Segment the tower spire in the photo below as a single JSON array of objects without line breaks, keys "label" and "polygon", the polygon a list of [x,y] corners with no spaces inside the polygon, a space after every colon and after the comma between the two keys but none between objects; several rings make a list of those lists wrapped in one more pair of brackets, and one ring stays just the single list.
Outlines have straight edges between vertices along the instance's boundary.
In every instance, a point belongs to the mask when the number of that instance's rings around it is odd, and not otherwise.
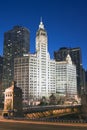
[{"label": "tower spire", "polygon": [[39,29],[44,29],[44,25],[42,21],[42,16],[40,19]]},{"label": "tower spire", "polygon": [[41,16],[40,21],[42,24],[42,18]]},{"label": "tower spire", "polygon": [[66,58],[67,63],[72,64],[71,56],[68,54]]}]

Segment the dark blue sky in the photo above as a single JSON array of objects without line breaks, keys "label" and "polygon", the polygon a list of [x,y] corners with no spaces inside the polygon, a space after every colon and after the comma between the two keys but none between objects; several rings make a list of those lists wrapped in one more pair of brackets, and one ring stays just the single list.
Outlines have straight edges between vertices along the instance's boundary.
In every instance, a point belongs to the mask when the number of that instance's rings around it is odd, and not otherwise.
[{"label": "dark blue sky", "polygon": [[35,50],[35,39],[36,31],[37,31],[40,20],[41,15],[42,16],[44,25],[45,25],[45,29],[47,30],[48,36],[48,48],[50,55],[51,53],[51,58],[53,58],[53,54],[54,50],[58,50],[61,47],[81,47],[82,51],[82,55],[83,65],[86,70],[87,68],[87,0],[0,0],[0,55],[3,55],[3,44],[4,32],[5,32],[13,28],[14,25],[21,25],[26,27],[29,28],[30,32],[30,47],[31,52],[34,52]]}]

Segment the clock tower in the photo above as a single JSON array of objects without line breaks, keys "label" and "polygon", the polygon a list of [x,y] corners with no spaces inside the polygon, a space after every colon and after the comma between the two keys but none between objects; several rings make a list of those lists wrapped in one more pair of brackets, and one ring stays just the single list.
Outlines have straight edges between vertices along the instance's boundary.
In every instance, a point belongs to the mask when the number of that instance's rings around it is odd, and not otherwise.
[{"label": "clock tower", "polygon": [[39,25],[39,28],[37,32],[36,33],[36,47],[37,61],[37,67],[38,69],[37,74],[38,76],[37,87],[38,85],[37,89],[39,96],[42,96],[40,97],[44,96],[48,96],[48,42],[47,33],[44,27],[44,25],[42,21],[42,18]]}]

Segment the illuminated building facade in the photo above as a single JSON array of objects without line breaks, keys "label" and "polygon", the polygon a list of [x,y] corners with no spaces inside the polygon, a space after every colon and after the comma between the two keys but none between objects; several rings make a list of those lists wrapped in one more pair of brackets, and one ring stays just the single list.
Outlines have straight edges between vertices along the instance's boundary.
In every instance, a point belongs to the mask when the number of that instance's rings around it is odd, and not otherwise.
[{"label": "illuminated building facade", "polygon": [[60,96],[64,96],[68,98],[72,97],[76,98],[74,97],[77,96],[77,84],[76,71],[76,67],[73,63],[72,65],[72,61],[70,55],[68,54],[65,61],[62,61],[56,62],[56,91]]},{"label": "illuminated building facade", "polygon": [[54,52],[54,59],[57,61],[65,61],[67,54],[70,54],[72,61],[76,66],[77,80],[77,87],[78,95],[81,96],[81,87],[83,86],[83,82],[82,79],[83,81],[82,72],[82,57],[81,50],[78,46],[78,48],[69,48],[63,47],[61,48],[57,51]]},{"label": "illuminated building facade", "polygon": [[[42,21],[41,20],[38,31],[36,33],[36,53],[34,54],[27,54],[22,57],[18,58],[15,58],[14,65],[14,79],[17,83],[17,86],[21,86],[22,90],[24,95],[23,96],[24,101],[26,101],[26,98],[24,97],[28,97],[30,99],[38,100],[42,98],[44,95],[47,99],[53,92],[55,95],[56,91],[56,74],[55,76],[56,69],[55,71],[56,64],[54,60],[51,60],[48,51],[48,42],[47,33],[45,29]],[[26,95],[28,96],[25,96]]]}]

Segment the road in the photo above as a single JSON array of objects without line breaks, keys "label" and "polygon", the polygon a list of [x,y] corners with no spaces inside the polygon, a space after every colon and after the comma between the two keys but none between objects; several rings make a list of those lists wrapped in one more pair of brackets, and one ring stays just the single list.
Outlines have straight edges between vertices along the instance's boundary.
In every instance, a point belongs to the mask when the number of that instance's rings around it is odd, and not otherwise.
[{"label": "road", "polygon": [[0,120],[0,130],[46,130],[50,129],[51,130],[59,130],[57,129],[62,130],[68,130],[66,129],[73,130],[87,130],[87,124],[71,124],[57,123],[49,123],[39,122],[25,121],[10,120]]}]

